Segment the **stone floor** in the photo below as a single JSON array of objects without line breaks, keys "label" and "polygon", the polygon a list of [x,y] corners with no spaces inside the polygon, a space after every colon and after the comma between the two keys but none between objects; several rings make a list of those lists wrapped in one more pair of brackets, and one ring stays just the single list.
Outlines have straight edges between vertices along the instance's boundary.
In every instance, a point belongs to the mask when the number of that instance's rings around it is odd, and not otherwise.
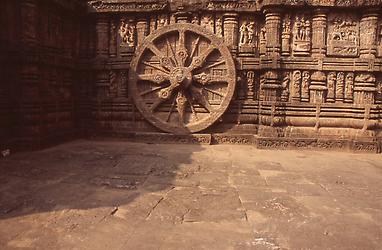
[{"label": "stone floor", "polygon": [[0,249],[382,249],[382,155],[303,151],[276,151],[258,150],[250,146],[161,145],[132,143],[120,141],[90,141],[80,140],[36,152],[19,153],[0,160]]}]

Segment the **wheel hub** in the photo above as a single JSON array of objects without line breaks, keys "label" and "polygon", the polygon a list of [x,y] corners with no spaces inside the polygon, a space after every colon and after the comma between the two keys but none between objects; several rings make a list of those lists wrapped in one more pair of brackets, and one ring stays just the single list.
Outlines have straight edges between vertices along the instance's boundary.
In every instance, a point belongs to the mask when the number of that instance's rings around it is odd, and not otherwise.
[{"label": "wheel hub", "polygon": [[182,89],[183,90],[185,90],[191,85],[192,81],[192,73],[188,68],[184,67],[175,67],[170,74],[170,82],[172,86],[176,86]]}]

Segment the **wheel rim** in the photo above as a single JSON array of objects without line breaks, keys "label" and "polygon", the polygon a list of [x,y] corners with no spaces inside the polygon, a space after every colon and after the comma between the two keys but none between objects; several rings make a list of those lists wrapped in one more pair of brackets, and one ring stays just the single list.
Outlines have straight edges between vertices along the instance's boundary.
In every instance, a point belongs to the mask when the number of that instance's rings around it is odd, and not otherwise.
[{"label": "wheel rim", "polygon": [[132,60],[129,75],[130,90],[136,106],[145,119],[158,128],[164,131],[176,134],[194,133],[206,129],[219,119],[228,107],[234,93],[236,82],[235,65],[229,50],[221,39],[199,26],[190,24],[173,24],[156,31],[146,38],[136,52]]}]

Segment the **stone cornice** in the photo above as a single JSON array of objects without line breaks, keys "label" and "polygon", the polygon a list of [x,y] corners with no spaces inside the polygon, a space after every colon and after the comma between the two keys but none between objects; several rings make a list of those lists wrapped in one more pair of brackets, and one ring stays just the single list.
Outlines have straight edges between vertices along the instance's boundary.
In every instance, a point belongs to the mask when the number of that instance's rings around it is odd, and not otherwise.
[{"label": "stone cornice", "polygon": [[136,0],[138,1],[124,0],[109,0],[105,1],[99,0],[95,0],[93,1],[88,1],[89,11],[92,12],[147,12],[165,10],[169,6],[168,2],[164,0],[152,1],[142,1]]},{"label": "stone cornice", "polygon": [[255,12],[260,10],[269,6],[288,6],[337,7],[348,7],[352,8],[359,7],[373,7],[382,6],[382,0],[256,0],[258,1],[250,0],[196,0],[184,1],[182,4],[176,1],[162,0],[93,0],[91,1],[87,1],[90,12],[143,12],[160,11],[169,9],[173,10],[178,9],[180,4],[183,11],[222,11]]}]

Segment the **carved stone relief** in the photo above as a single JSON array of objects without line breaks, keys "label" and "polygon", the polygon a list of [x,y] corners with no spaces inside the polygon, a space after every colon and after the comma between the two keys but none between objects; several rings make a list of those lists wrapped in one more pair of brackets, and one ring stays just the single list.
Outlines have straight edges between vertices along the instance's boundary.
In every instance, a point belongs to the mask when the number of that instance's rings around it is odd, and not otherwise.
[{"label": "carved stone relief", "polygon": [[132,21],[127,21],[124,19],[122,19],[120,25],[119,30],[119,34],[121,39],[121,43],[120,46],[124,46],[133,47],[135,46],[135,42],[136,30],[135,24],[132,23]]},{"label": "carved stone relief", "polygon": [[336,99],[335,97],[336,102],[343,102],[344,100],[344,93],[345,77],[344,72],[339,72],[337,73],[336,84]]},{"label": "carved stone relief", "polygon": [[373,104],[375,99],[375,94],[377,90],[376,87],[376,79],[374,75],[375,74],[365,73],[360,73],[355,76],[354,90],[354,103],[357,104]]},{"label": "carved stone relief", "polygon": [[301,84],[302,76],[301,71],[297,70],[293,71],[291,89],[290,94],[291,92],[291,100],[294,102],[300,102],[301,98]]},{"label": "carved stone relief", "polygon": [[328,74],[327,81],[327,102],[334,102],[335,100],[335,85],[337,77],[336,72],[331,72]]},{"label": "carved stone relief", "polygon": [[328,47],[327,54],[333,56],[352,56],[350,57],[358,56],[359,52],[359,23],[357,18],[355,15],[347,14],[330,14],[328,18],[328,34],[327,39]]},{"label": "carved stone relief", "polygon": [[254,53],[257,46],[258,37],[257,36],[257,27],[253,18],[243,18],[240,23],[239,32],[239,52],[242,53]]},{"label": "carved stone relief", "polygon": [[289,91],[291,79],[291,72],[287,71],[285,72],[283,72],[282,82],[281,97],[281,101],[287,102],[289,99]]},{"label": "carved stone relief", "polygon": [[157,25],[158,30],[160,28],[168,25],[169,23],[169,19],[167,14],[162,14],[158,16]]},{"label": "carved stone relief", "polygon": [[213,33],[214,33],[214,17],[210,14],[206,15],[203,15],[201,19],[201,23],[200,25],[207,30]]},{"label": "carved stone relief", "polygon": [[301,93],[301,101],[304,102],[308,102],[309,100],[309,95],[310,77],[310,73],[308,71],[304,71],[302,74],[302,78]]},{"label": "carved stone relief", "polygon": [[345,81],[345,102],[351,103],[353,102],[353,98],[354,80],[354,73],[352,72],[350,72],[346,74]]},{"label": "carved stone relief", "polygon": [[308,16],[303,14],[299,14],[295,16],[293,28],[293,54],[296,55],[307,55],[310,53],[311,45],[311,21],[310,21]]},{"label": "carved stone relief", "polygon": [[284,16],[284,17],[282,25],[282,41],[281,54],[284,56],[289,56],[290,54],[290,46],[291,28],[291,19],[289,14],[288,14]]}]

